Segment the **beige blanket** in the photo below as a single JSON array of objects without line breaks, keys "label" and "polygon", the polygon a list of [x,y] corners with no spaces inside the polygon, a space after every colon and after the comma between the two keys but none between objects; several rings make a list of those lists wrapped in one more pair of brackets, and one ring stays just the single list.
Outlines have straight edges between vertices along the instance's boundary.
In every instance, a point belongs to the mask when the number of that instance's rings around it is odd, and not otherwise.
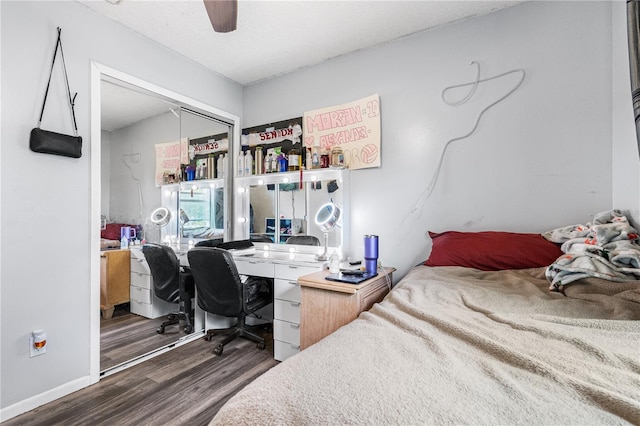
[{"label": "beige blanket", "polygon": [[565,295],[549,291],[543,268],[518,271],[483,272],[472,269],[453,267],[432,268],[420,266],[413,269],[385,299],[350,324],[267,372],[229,400],[212,421],[214,425],[276,424],[280,425],[331,424],[393,425],[470,424],[510,425],[515,424],[576,425],[599,424],[640,424],[640,282],[614,283],[592,278],[585,282],[565,287]]}]

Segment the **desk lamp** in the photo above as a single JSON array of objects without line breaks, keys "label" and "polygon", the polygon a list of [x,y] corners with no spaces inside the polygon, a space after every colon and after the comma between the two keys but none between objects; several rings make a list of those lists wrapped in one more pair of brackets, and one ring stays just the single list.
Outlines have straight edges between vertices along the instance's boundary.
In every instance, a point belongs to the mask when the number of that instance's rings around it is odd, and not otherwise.
[{"label": "desk lamp", "polygon": [[332,202],[328,202],[321,206],[315,217],[315,224],[324,232],[324,250],[322,254],[316,256],[316,260],[324,261],[328,260],[327,251],[329,231],[330,233],[336,226],[340,226],[339,222],[341,215],[341,210]]},{"label": "desk lamp", "polygon": [[165,207],[159,207],[153,211],[150,218],[151,222],[159,228],[165,226],[170,222],[171,218],[171,212]]}]

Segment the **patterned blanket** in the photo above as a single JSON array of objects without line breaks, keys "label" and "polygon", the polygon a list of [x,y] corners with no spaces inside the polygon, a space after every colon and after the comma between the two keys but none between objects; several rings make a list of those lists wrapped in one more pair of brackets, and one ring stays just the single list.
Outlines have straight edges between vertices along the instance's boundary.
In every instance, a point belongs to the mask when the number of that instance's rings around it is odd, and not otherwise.
[{"label": "patterned blanket", "polygon": [[618,282],[634,281],[640,279],[640,240],[637,232],[630,224],[629,218],[620,210],[610,210],[596,214],[592,222],[582,225],[576,225],[555,229],[542,234],[545,238],[552,242],[562,244],[561,248],[564,254],[546,269],[546,278],[551,282],[550,290],[562,292],[563,286],[582,278],[595,277]]}]

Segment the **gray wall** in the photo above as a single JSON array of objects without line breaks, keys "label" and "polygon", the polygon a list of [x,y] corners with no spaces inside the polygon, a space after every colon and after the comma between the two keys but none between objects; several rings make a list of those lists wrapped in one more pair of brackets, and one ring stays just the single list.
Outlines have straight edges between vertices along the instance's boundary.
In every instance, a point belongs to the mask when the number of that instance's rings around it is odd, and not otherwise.
[{"label": "gray wall", "polygon": [[[3,410],[43,394],[62,395],[61,388],[85,379],[89,373],[89,194],[89,63],[91,59],[241,116],[244,104],[244,127],[290,118],[316,108],[343,103],[379,92],[382,109],[382,168],[353,171],[351,190],[353,253],[362,253],[361,235],[374,232],[381,235],[381,261],[400,268],[398,276],[429,254],[426,231],[499,229],[536,232],[589,219],[590,214],[614,206],[638,211],[639,168],[628,90],[624,2],[531,2],[490,15],[465,21],[343,57],[244,89],[71,2],[17,2],[1,1],[2,119],[0,154],[0,208],[1,352],[0,406]],[[77,110],[80,131],[85,140],[83,158],[75,160],[35,154],[27,149],[28,134],[37,119],[56,26],[64,28],[65,53],[73,91],[78,91]],[[467,62],[478,60],[486,77],[517,68],[526,69],[528,79],[514,95],[487,113],[473,137],[453,144],[448,152],[436,191],[414,214],[409,214],[431,177],[444,142],[466,132],[479,110],[503,91],[508,82],[479,88],[474,100],[461,109],[447,106],[439,99],[443,87],[473,80],[475,71]],[[64,107],[60,80],[51,96],[44,126],[53,130],[69,129]],[[49,354],[28,359],[27,341],[30,331],[45,327],[49,336]]]},{"label": "gray wall", "polygon": [[[351,172],[352,257],[362,256],[364,234],[380,234],[380,258],[383,264],[397,266],[400,278],[410,267],[427,258],[431,246],[426,231],[463,230],[497,230],[536,232],[588,220],[592,214],[612,207],[612,28],[611,4],[607,2],[528,2],[499,12],[422,33],[398,41],[347,55],[244,89],[244,127],[286,119],[317,108],[345,103],[375,93],[380,94],[382,125],[382,167]],[[441,99],[441,90],[451,85],[474,81],[476,70],[468,62],[479,61],[483,77],[491,77],[520,67],[527,72],[521,89],[487,112],[472,137],[450,144],[435,191],[424,201],[419,197],[429,183],[445,142],[470,131],[479,111],[513,87],[518,78],[513,76],[480,85],[471,101],[460,107],[447,106]]]},{"label": "gray wall", "polygon": [[[90,294],[90,174],[90,64],[92,60],[240,116],[242,112],[242,87],[96,14],[81,4],[67,1],[18,2],[1,1],[1,9],[2,117],[0,154],[1,222],[0,276],[2,293],[0,314],[1,336],[0,405],[3,417],[19,409],[20,404],[33,404],[28,399],[59,396],[87,382],[89,375],[89,340]],[[82,159],[73,159],[33,153],[28,148],[29,133],[37,121],[58,26],[63,29],[64,52],[72,91],[77,91],[76,112],[80,132],[84,139]],[[68,132],[72,129],[66,107],[61,74],[57,66],[42,127],[50,130]],[[33,329],[46,329],[48,337],[48,354],[33,358],[28,357],[28,337]]]}]

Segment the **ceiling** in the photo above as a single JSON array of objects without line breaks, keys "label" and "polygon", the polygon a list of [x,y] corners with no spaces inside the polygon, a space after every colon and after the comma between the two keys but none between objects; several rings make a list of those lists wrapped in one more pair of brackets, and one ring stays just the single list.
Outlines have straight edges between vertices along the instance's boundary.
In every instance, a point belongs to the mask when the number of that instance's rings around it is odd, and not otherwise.
[{"label": "ceiling", "polygon": [[402,1],[389,0],[329,1],[320,0],[310,1],[293,0],[283,1],[257,0],[239,0],[237,30],[229,33],[214,33],[202,0],[76,0],[93,10],[242,85],[248,85],[302,68],[318,64],[335,57],[397,39],[408,35],[468,18],[489,13],[521,3],[524,0],[508,1],[440,1],[424,0]]}]

